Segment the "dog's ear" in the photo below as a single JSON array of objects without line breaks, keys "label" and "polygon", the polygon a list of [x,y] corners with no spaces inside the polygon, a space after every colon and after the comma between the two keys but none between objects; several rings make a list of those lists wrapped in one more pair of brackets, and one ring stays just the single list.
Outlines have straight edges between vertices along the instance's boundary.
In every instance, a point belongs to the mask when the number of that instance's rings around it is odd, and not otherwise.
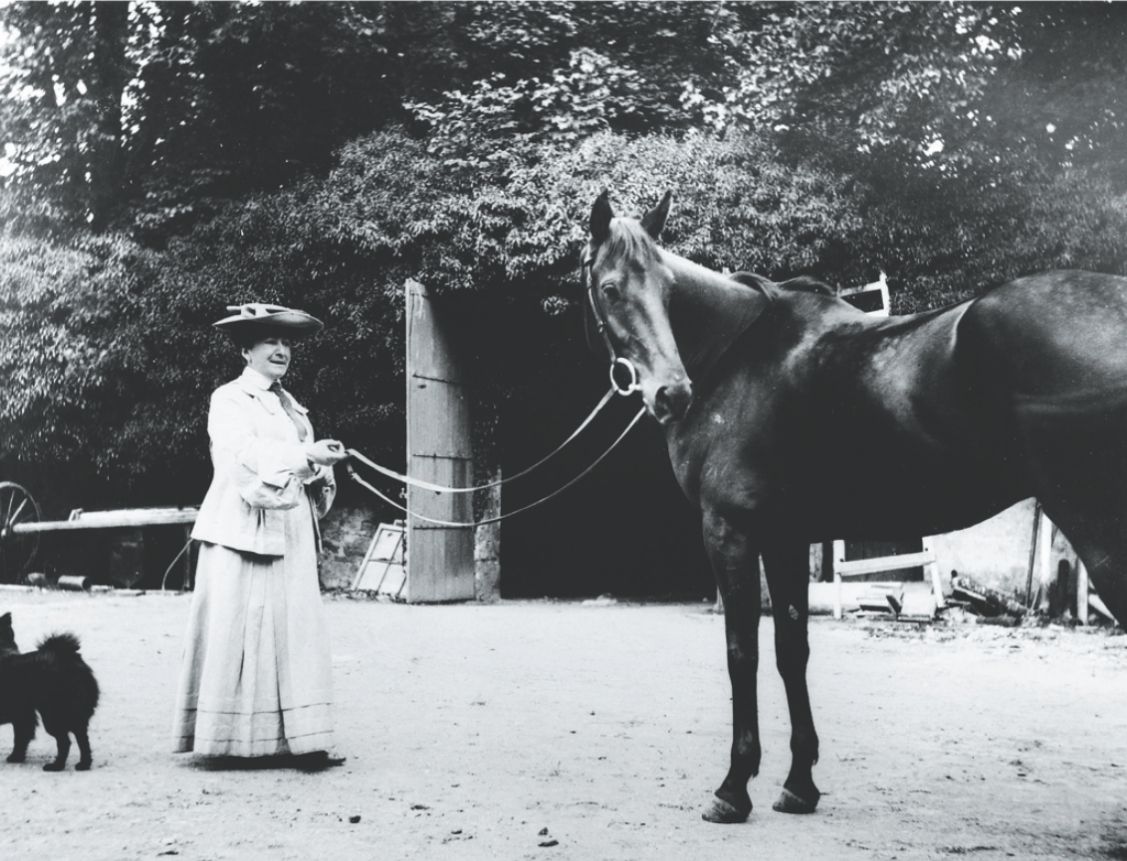
[{"label": "dog's ear", "polygon": [[7,627],[11,627],[11,613],[9,612],[0,616],[0,624]]}]

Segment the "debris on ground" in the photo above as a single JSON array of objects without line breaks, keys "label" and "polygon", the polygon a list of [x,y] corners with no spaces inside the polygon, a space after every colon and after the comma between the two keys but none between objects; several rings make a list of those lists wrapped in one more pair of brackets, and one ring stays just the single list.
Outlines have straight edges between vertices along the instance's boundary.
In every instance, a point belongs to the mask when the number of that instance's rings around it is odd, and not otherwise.
[{"label": "debris on ground", "polygon": [[609,594],[603,594],[595,598],[581,601],[581,606],[609,606],[616,605],[618,602],[616,598]]},{"label": "debris on ground", "polygon": [[952,578],[952,588],[951,603],[962,606],[980,616],[988,618],[1009,617],[1018,622],[1029,612],[1029,608],[1006,595],[982,584],[967,576],[954,574]]}]

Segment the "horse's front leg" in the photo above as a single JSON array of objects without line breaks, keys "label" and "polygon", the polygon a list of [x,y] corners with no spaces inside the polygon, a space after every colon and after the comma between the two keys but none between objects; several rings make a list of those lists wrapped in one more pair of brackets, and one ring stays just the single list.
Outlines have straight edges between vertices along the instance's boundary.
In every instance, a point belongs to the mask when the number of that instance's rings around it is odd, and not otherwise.
[{"label": "horse's front leg", "polygon": [[785,543],[764,548],[764,560],[774,619],[776,664],[785,686],[792,729],[791,738],[792,764],[780,796],[773,806],[776,811],[791,813],[813,813],[821,794],[813,782],[812,767],[817,762],[819,743],[813,721],[806,676],[809,653],[808,634],[808,593],[809,571],[808,546],[803,543]]},{"label": "horse's front leg", "polygon": [[705,545],[724,606],[728,669],[732,688],[733,733],[729,770],[712,803],[701,815],[705,820],[718,823],[745,822],[753,806],[746,788],[750,778],[758,773],[761,756],[757,706],[758,631],[761,607],[758,553],[744,530],[735,527],[730,520],[718,514],[706,512],[703,519]]}]

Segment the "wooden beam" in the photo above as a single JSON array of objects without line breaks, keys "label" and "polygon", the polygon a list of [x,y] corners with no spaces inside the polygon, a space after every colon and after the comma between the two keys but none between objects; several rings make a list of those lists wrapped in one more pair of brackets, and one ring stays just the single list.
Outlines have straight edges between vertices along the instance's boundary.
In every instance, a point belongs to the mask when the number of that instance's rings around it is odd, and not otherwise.
[{"label": "wooden beam", "polygon": [[1080,624],[1087,625],[1089,621],[1090,588],[1087,570],[1082,560],[1077,560],[1076,579],[1076,590],[1077,619]]},{"label": "wooden beam", "polygon": [[45,521],[14,524],[9,528],[13,534],[27,534],[59,531],[82,530],[106,528],[126,528],[150,526],[193,524],[198,516],[198,508],[140,508],[89,512],[81,511],[65,521]]},{"label": "wooden beam", "polygon": [[849,560],[835,559],[835,573],[843,577],[849,577],[900,569],[918,567],[935,563],[935,556],[931,551],[915,553],[866,559]]}]

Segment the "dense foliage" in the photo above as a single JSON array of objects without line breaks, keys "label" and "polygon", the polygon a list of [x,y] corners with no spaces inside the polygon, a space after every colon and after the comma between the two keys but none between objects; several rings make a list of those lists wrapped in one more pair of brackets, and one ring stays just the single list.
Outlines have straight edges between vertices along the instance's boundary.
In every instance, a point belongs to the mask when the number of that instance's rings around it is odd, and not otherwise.
[{"label": "dense foliage", "polygon": [[0,8],[0,131],[4,152],[0,205],[0,478],[43,466],[65,473],[74,493],[170,503],[198,498],[208,475],[202,419],[209,390],[238,369],[237,354],[209,328],[227,303],[256,299],[300,306],[332,323],[323,335],[300,348],[292,383],[316,411],[320,428],[391,462],[403,452],[403,281],[416,277],[456,306],[490,401],[498,405],[533,386],[556,385],[586,365],[576,302],[578,254],[591,201],[608,187],[620,212],[637,213],[671,187],[676,202],[666,237],[670,248],[716,268],[753,269],[778,278],[806,272],[846,287],[888,272],[896,310],[918,310],[969,296],[1012,275],[1060,265],[1126,272],[1127,176],[1123,170],[1127,10],[1111,5],[611,3],[424,3],[242,4],[132,2],[13,4]]}]

